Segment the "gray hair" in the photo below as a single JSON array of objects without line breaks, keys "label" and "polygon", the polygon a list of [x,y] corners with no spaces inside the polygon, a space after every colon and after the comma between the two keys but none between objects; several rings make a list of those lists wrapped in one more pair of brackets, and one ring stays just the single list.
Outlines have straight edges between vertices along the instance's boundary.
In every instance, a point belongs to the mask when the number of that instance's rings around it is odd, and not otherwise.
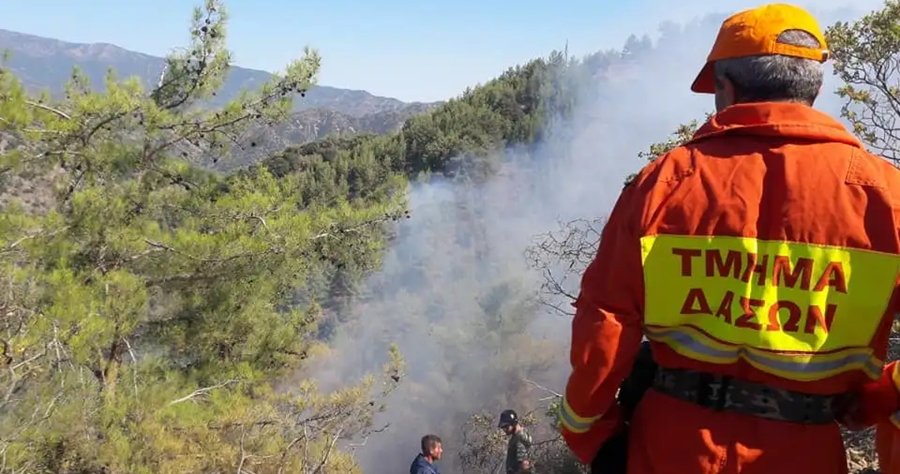
[{"label": "gray hair", "polygon": [[[823,64],[815,60],[779,55],[764,55],[717,60],[714,65],[716,81],[718,82],[727,77],[735,85],[737,102],[779,101],[799,101],[810,105],[815,101],[823,82],[824,71]],[[778,37],[777,42],[798,46],[817,48],[823,47],[814,36],[803,30],[787,30]]]}]

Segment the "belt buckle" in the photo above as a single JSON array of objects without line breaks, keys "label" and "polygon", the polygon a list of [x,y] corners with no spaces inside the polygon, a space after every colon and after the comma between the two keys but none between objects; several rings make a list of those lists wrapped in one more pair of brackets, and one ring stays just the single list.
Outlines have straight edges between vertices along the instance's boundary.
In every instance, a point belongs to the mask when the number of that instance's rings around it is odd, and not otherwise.
[{"label": "belt buckle", "polygon": [[697,388],[697,399],[699,404],[717,411],[721,411],[725,409],[728,401],[728,391],[730,384],[730,377],[703,372],[699,374]]}]

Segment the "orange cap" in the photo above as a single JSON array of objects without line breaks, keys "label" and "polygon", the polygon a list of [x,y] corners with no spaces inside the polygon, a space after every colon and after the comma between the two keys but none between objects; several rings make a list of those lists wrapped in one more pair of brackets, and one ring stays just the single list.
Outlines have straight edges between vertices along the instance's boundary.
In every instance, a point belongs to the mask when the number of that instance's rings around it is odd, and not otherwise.
[{"label": "orange cap", "polygon": [[[782,55],[817,60],[823,62],[827,60],[829,54],[825,38],[815,18],[808,12],[797,6],[779,3],[773,3],[737,13],[729,17],[723,22],[706,63],[691,86],[692,91],[700,93],[715,93],[713,62],[723,59],[763,55]],[[801,30],[809,33],[819,41],[821,48],[811,48],[791,45],[777,42],[779,35],[788,30]]]}]

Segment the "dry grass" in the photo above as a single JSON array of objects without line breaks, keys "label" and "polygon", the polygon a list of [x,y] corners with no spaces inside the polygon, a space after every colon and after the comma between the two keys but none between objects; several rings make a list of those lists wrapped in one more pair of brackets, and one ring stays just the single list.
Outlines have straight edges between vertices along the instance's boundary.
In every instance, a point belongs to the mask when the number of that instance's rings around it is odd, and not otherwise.
[{"label": "dry grass", "polygon": [[844,432],[844,437],[850,473],[859,474],[867,474],[878,473],[878,467],[877,458],[874,445],[874,429],[869,429],[858,432]]}]

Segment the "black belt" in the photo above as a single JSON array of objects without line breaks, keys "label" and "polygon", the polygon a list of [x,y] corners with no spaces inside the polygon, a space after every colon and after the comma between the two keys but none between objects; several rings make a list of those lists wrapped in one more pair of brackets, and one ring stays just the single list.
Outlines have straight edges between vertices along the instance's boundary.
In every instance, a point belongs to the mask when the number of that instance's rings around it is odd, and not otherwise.
[{"label": "black belt", "polygon": [[674,369],[659,367],[656,372],[653,388],[664,394],[708,408],[720,411],[731,411],[775,420],[806,424],[827,424],[836,421],[833,411],[836,395],[815,395],[785,390],[721,375],[684,369]]}]

